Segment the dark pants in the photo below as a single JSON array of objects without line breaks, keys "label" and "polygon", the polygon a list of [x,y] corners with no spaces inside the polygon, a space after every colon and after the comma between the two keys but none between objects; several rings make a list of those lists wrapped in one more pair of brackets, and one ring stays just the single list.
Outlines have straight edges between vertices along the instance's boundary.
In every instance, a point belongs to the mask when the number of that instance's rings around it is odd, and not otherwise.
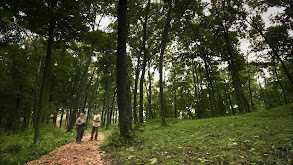
[{"label": "dark pants", "polygon": [[82,141],[81,140],[83,136],[84,130],[83,126],[79,125],[77,125],[76,129],[77,127],[77,131],[76,142]]},{"label": "dark pants", "polygon": [[93,139],[94,131],[95,133],[95,140],[97,140],[98,134],[98,127],[94,127],[93,125],[91,133],[91,139]]}]

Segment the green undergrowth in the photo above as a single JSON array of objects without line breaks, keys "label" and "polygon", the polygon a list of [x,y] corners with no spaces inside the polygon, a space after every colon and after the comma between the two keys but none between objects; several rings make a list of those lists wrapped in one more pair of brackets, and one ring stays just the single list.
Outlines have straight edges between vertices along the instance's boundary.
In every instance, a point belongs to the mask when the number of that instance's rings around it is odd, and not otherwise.
[{"label": "green undergrowth", "polygon": [[140,125],[134,127],[135,134],[131,143],[123,145],[119,136],[118,129],[114,129],[112,134],[108,134],[107,139],[104,144],[104,158],[112,160],[113,164],[292,164],[293,150],[292,145],[293,121],[292,116],[293,104],[265,111],[249,113],[242,115],[195,120],[176,120],[168,119],[168,125],[163,127],[159,125],[159,121],[153,121]]},{"label": "green undergrowth", "polygon": [[76,131],[73,131],[73,133],[67,133],[66,130],[57,128],[52,125],[44,125],[41,130],[41,140],[38,146],[33,143],[34,135],[34,130],[31,128],[22,133],[13,135],[13,134],[8,135],[8,133],[1,132],[0,143],[1,148],[0,149],[0,164],[10,165],[19,164],[23,164],[29,161],[37,159],[41,156],[48,153],[53,150],[74,140],[75,139]]}]

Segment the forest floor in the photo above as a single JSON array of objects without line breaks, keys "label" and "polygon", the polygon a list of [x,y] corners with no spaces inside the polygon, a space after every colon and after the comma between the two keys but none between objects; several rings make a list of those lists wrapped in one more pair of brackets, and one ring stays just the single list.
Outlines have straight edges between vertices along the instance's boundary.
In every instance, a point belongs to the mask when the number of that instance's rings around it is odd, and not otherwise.
[{"label": "forest floor", "polygon": [[46,155],[44,155],[37,160],[30,161],[25,165],[46,164],[52,164],[56,165],[60,164],[64,165],[85,164],[91,165],[96,164],[103,165],[101,164],[106,164],[102,158],[100,154],[100,146],[104,139],[104,135],[100,132],[97,141],[93,140],[90,140],[90,132],[83,137],[83,138],[81,143],[72,142],[57,149],[53,151]]},{"label": "forest floor", "polygon": [[119,139],[119,131],[114,129],[112,133],[105,133],[105,141],[101,149],[105,151],[102,158],[111,160],[113,164],[208,164],[206,165],[218,164],[293,164],[293,150],[292,140],[293,126],[293,120],[292,116],[293,104],[263,111],[231,116],[194,120],[166,119],[168,126],[160,126],[160,119],[150,120],[143,124],[137,124],[134,126],[135,134],[131,143],[126,145],[121,143]]}]

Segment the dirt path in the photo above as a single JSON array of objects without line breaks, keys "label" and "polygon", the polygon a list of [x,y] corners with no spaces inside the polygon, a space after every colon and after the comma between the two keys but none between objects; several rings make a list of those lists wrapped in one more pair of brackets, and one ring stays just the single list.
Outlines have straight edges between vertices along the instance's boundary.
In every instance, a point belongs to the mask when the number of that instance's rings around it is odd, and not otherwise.
[{"label": "dirt path", "polygon": [[81,143],[72,142],[57,149],[53,151],[46,155],[42,156],[39,160],[35,160],[27,163],[26,165],[46,164],[46,165],[50,164],[51,165],[81,165],[85,164],[90,165],[101,165],[106,164],[102,159],[100,154],[100,150],[99,148],[104,138],[103,134],[99,133],[98,140],[96,141],[89,141],[90,137],[90,136],[89,132],[88,134],[84,136]]}]

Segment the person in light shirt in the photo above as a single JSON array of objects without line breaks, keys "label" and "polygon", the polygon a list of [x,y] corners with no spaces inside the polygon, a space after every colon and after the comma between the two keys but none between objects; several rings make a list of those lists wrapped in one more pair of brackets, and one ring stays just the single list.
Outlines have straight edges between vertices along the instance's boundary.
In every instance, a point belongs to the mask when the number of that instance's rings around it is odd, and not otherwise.
[{"label": "person in light shirt", "polygon": [[98,134],[98,128],[100,125],[101,117],[98,112],[98,110],[95,110],[94,113],[95,114],[93,120],[93,125],[91,133],[91,139],[89,140],[93,140],[93,136],[95,132],[95,140],[97,140]]},{"label": "person in light shirt", "polygon": [[77,131],[76,142],[81,142],[81,140],[83,136],[85,123],[84,118],[84,114],[82,113],[79,114],[81,115],[77,118],[76,123],[77,127],[76,125]]}]

